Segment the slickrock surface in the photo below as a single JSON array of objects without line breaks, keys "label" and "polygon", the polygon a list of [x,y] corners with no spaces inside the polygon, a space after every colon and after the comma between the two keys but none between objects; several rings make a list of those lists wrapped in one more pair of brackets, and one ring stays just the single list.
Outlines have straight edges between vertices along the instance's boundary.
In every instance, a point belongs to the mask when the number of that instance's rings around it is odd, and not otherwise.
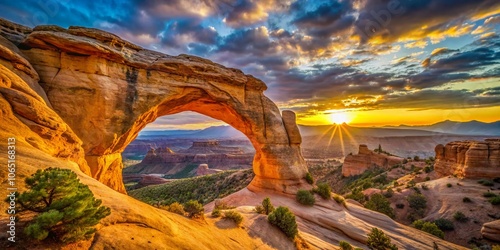
[{"label": "slickrock surface", "polygon": [[[12,52],[5,53],[12,70],[22,71],[21,75],[32,76],[30,92],[45,92],[46,96],[39,95],[39,101],[45,101],[69,127],[61,130],[67,131],[71,128],[81,141],[92,177],[120,192],[125,192],[121,173],[123,167],[120,154],[147,124],[161,116],[187,111],[194,111],[223,121],[241,131],[250,139],[256,150],[253,166],[256,176],[250,185],[251,190],[267,189],[290,193],[294,193],[299,187],[308,186],[303,179],[308,169],[300,151],[300,137],[293,112],[285,111],[282,116],[276,105],[262,93],[267,87],[263,82],[236,69],[231,69],[202,58],[187,55],[171,56],[148,50],[128,42],[115,35],[95,29],[79,27],[70,27],[66,29],[52,25],[38,26],[31,30],[26,27],[22,28],[3,20],[2,35],[18,45],[20,53],[16,53],[17,47],[12,44],[1,49]],[[1,94],[10,95],[9,99],[20,99],[7,90]]]},{"label": "slickrock surface", "polygon": [[383,153],[377,153],[370,150],[368,148],[366,145],[361,144],[359,147],[359,153],[356,155],[346,155],[342,168],[342,172],[343,176],[350,176],[357,175],[361,174],[368,169],[376,166],[387,169],[394,165],[402,163],[403,160],[404,159],[396,156],[390,156]]},{"label": "slickrock surface", "polygon": [[437,145],[435,149],[436,155],[435,170],[440,177],[451,175],[455,175],[460,178],[489,178],[500,177],[500,139],[487,139],[483,142],[477,141],[457,141],[448,143],[445,147],[441,144]]}]

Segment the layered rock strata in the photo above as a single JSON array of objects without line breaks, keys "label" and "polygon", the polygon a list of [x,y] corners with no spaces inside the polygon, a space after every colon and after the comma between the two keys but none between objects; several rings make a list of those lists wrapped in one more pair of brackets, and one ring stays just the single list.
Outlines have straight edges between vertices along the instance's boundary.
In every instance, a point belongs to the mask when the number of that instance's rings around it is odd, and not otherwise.
[{"label": "layered rock strata", "polygon": [[359,151],[357,155],[349,155],[345,157],[344,162],[342,168],[342,176],[352,176],[361,174],[367,170],[374,167],[378,167],[382,168],[387,169],[395,165],[402,163],[403,160],[404,159],[396,156],[391,156],[384,153],[377,153],[369,150],[367,146],[362,143],[359,147]]}]

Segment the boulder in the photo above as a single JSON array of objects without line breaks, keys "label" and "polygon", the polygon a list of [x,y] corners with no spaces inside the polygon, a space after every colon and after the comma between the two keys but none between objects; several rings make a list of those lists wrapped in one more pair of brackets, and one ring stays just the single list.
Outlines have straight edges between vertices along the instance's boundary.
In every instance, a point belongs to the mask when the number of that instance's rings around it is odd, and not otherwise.
[{"label": "boulder", "polygon": [[488,239],[500,242],[500,220],[495,220],[497,221],[487,222],[489,223],[484,223],[481,229],[481,233],[483,237]]},{"label": "boulder", "polygon": [[439,177],[451,175],[455,175],[460,178],[491,178],[500,177],[500,139],[487,139],[484,141],[455,141],[449,143],[445,146],[441,144],[437,145],[435,149],[436,155],[436,160],[434,166],[435,170]]},{"label": "boulder", "polygon": [[200,176],[212,174],[218,173],[222,171],[223,170],[217,169],[210,169],[208,166],[208,164],[200,164],[197,169],[196,174],[196,176]]}]

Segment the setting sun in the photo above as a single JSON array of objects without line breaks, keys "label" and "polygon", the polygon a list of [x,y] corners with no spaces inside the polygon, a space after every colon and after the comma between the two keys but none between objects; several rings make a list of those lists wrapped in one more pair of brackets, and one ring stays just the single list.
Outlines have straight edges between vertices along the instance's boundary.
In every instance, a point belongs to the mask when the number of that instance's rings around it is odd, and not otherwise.
[{"label": "setting sun", "polygon": [[348,123],[352,120],[349,114],[345,112],[335,112],[337,113],[332,113],[328,115],[328,118],[330,122],[337,124]]}]

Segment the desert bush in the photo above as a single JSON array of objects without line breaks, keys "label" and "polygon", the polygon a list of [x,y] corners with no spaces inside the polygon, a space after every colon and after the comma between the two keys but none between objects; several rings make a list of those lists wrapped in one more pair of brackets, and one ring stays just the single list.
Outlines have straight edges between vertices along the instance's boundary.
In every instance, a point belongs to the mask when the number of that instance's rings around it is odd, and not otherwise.
[{"label": "desert bush", "polygon": [[483,192],[483,197],[489,198],[498,196],[494,193],[489,191],[484,193]]},{"label": "desert bush", "polygon": [[454,230],[454,226],[453,222],[449,220],[444,218],[441,218],[434,221],[434,222],[438,228],[444,231],[449,231]]},{"label": "desert bush", "polygon": [[268,215],[272,212],[274,211],[274,207],[271,202],[270,199],[271,198],[266,197],[262,202],[263,213],[267,215]]},{"label": "desert bush", "polygon": [[405,205],[401,203],[397,203],[396,206],[396,208],[401,209],[402,209],[406,206]]},{"label": "desert bush", "polygon": [[[44,170],[38,170],[32,176],[24,179],[28,190],[20,194],[16,192],[16,204],[18,213],[22,213],[26,211],[31,211],[37,214],[24,230],[27,235],[35,239],[43,240],[49,237],[67,243],[90,239],[96,230],[93,226],[111,213],[109,208],[101,205],[102,201],[95,198],[93,194],[88,187],[80,182],[76,174],[72,171],[67,169],[53,168],[49,168]],[[5,201],[10,201],[8,197]]]},{"label": "desert bush", "polygon": [[293,239],[298,234],[297,223],[296,225],[295,215],[286,207],[279,206],[278,208],[268,215],[268,221],[273,225],[277,226],[280,230],[284,232],[286,236]]},{"label": "desert bush", "polygon": [[422,220],[417,220],[412,223],[412,224],[415,228],[420,230],[431,234],[436,236],[440,238],[444,238],[444,233],[435,223],[431,222],[426,222]]},{"label": "desert bush", "polygon": [[456,221],[463,222],[464,222],[468,221],[468,217],[466,215],[459,211],[458,211],[454,213],[453,217]]},{"label": "desert bush", "polygon": [[331,190],[330,186],[326,183],[319,183],[321,184],[317,184],[317,186],[313,191],[319,195],[324,199],[330,199],[331,197]]},{"label": "desert bush", "polygon": [[492,205],[499,205],[500,203],[500,196],[496,196],[491,198],[488,200]]},{"label": "desert bush", "polygon": [[425,173],[430,173],[432,170],[433,169],[429,166],[425,166],[423,170],[424,170]]},{"label": "desert bush", "polygon": [[346,202],[344,198],[344,197],[341,196],[336,194],[333,194],[332,198],[339,204],[343,204],[341,205],[346,206]]},{"label": "desert bush", "polygon": [[305,179],[307,182],[308,183],[312,185],[314,183],[314,179],[310,173],[308,172],[305,177]]},{"label": "desert bush", "polygon": [[407,159],[403,159],[402,163],[405,164],[409,163],[408,162],[408,160]]},{"label": "desert bush", "polygon": [[186,214],[185,213],[185,211],[183,205],[177,202],[174,202],[168,206],[167,211],[182,215]]},{"label": "desert bush", "polygon": [[236,225],[240,226],[243,220],[243,216],[238,212],[233,210],[229,210],[224,212],[224,217],[222,218],[232,220]]},{"label": "desert bush", "polygon": [[422,184],[421,187],[423,190],[428,190],[429,188],[426,184]]},{"label": "desert bush", "polygon": [[473,201],[468,197],[463,197],[462,201],[465,203],[470,203]]},{"label": "desert bush", "polygon": [[350,193],[351,194],[346,195],[346,198],[355,200],[362,204],[366,201],[366,197],[365,196],[361,191],[357,189]]},{"label": "desert bush", "polygon": [[451,189],[452,185],[451,183],[447,183],[446,185],[449,189],[450,187]]},{"label": "desert bush", "polygon": [[373,194],[368,202],[366,202],[365,207],[371,210],[372,210],[385,214],[391,218],[395,218],[395,214],[393,209],[390,205],[390,204],[389,200],[382,195],[380,194]]},{"label": "desert bush", "polygon": [[212,217],[217,218],[221,216],[221,211],[219,209],[215,208],[212,212],[211,215]]},{"label": "desert bush", "polygon": [[394,192],[395,191],[391,188],[388,188],[386,192],[385,191],[384,196],[387,198],[391,198],[393,196]]},{"label": "desert bush", "polygon": [[418,156],[414,156],[413,160],[414,158],[414,161],[418,161],[416,162],[420,161],[420,157]]},{"label": "desert bush", "polygon": [[184,204],[184,210],[188,213],[188,217],[192,218],[195,217],[203,217],[204,209],[202,204],[195,200],[190,200]]},{"label": "desert bush", "polygon": [[367,244],[369,248],[369,249],[378,250],[388,250],[386,249],[393,250],[398,249],[395,245],[391,243],[391,239],[381,230],[377,228],[372,228],[371,232],[367,235],[368,237]]},{"label": "desert bush", "polygon": [[352,245],[345,241],[341,241],[340,240],[339,245],[341,249],[342,250],[353,250],[353,249]]},{"label": "desert bush", "polygon": [[412,221],[419,219],[424,215],[426,207],[427,207],[427,203],[426,199],[424,195],[415,193],[416,194],[412,194],[407,197],[407,200],[411,209],[411,210],[408,215],[408,219]]},{"label": "desert bush", "polygon": [[314,196],[310,191],[306,190],[299,190],[296,195],[296,200],[300,203],[304,205],[308,205],[310,206],[314,205],[315,201],[315,197]]},{"label": "desert bush", "polygon": [[494,182],[492,180],[486,179],[482,179],[477,182],[481,184],[484,186],[494,186]]}]

